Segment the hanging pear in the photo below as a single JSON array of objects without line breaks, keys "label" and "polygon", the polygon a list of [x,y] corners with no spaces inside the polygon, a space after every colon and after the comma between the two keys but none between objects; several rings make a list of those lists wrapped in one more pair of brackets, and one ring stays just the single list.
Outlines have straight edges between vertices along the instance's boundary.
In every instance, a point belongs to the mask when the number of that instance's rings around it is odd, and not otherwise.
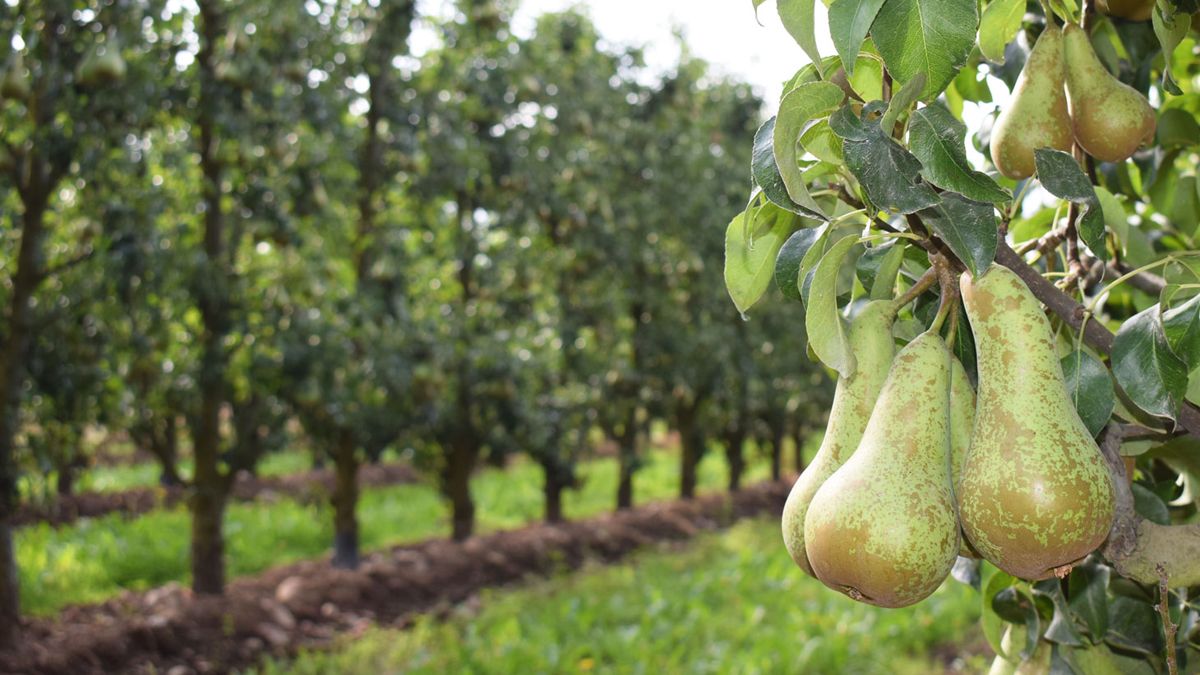
[{"label": "hanging pear", "polygon": [[[975,416],[976,394],[965,369],[957,358],[952,358],[950,382],[950,456],[952,487],[957,495],[964,459],[969,446]],[[965,536],[961,536],[959,555],[970,558],[980,558],[978,552],[973,549]]]},{"label": "hanging pear", "polygon": [[1088,154],[1101,161],[1120,162],[1131,156],[1140,146],[1153,138],[1156,126],[1155,112],[1144,96],[1109,73],[1097,57],[1086,31],[1073,24],[1068,24],[1063,33],[1068,98],[1071,122],[1075,139]]},{"label": "hanging pear", "polygon": [[823,482],[846,461],[858,445],[879,392],[882,387],[895,351],[892,331],[895,309],[892,302],[879,300],[868,303],[850,323],[847,339],[857,364],[852,376],[838,379],[823,441],[813,460],[793,485],[783,510],[782,519],[783,539],[790,556],[807,574],[814,575],[805,551],[804,522],[811,499]]},{"label": "hanging pear", "polygon": [[1051,24],[1042,32],[1030,54],[1014,88],[1010,103],[1000,114],[993,128],[990,145],[992,160],[1002,175],[1015,179],[1029,178],[1035,171],[1034,150],[1042,148],[1052,148],[1070,152],[1073,140],[1068,111],[1067,97],[1064,91],[1065,73],[1062,31]]},{"label": "hanging pear", "polygon": [[93,48],[79,65],[76,75],[78,82],[85,86],[116,83],[124,79],[128,67],[120,54],[120,43],[116,38],[112,38],[105,44]]},{"label": "hanging pear", "polygon": [[897,354],[859,445],[851,457],[816,491],[804,522],[808,559],[821,582],[851,598],[883,607],[904,607],[920,601],[934,592],[950,572],[959,550],[959,531],[951,485],[949,451],[950,353],[940,335],[929,331],[916,338]]},{"label": "hanging pear", "polygon": [[975,339],[979,385],[974,428],[962,471],[958,495],[961,524],[971,543],[986,559],[1013,576],[1034,580],[1050,577],[1056,568],[1076,562],[1094,550],[1105,540],[1113,520],[1114,496],[1110,475],[1097,445],[1077,413],[1067,389],[1057,355],[1051,327],[1038,301],[1014,272],[994,264],[977,279],[965,273],[961,279],[962,295]]}]

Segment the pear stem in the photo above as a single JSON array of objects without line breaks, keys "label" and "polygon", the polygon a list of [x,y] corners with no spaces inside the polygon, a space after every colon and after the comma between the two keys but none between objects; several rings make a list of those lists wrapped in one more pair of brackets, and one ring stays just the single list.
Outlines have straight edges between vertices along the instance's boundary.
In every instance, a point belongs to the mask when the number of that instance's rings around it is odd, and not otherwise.
[{"label": "pear stem", "polygon": [[954,310],[950,315],[949,326],[945,340],[948,345],[953,345],[955,340],[959,323],[959,313],[956,306]]},{"label": "pear stem", "polygon": [[892,310],[892,314],[898,313],[900,309],[909,304],[927,290],[932,287],[938,278],[938,274],[936,270],[931,267],[903,294],[893,302]]},{"label": "pear stem", "polygon": [[954,307],[955,301],[950,299],[950,293],[943,292],[942,297],[937,314],[932,323],[929,330],[933,332],[940,332],[942,326],[949,315],[952,307]]}]

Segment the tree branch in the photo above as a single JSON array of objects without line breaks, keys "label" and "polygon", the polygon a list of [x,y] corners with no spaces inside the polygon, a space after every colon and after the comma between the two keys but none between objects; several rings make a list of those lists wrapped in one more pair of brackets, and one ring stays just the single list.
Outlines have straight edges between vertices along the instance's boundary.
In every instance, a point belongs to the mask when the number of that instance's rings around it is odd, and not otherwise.
[{"label": "tree branch", "polygon": [[[1037,298],[1055,314],[1077,332],[1082,331],[1083,341],[1106,356],[1111,354],[1114,334],[1098,321],[1089,319],[1086,309],[1031,267],[1006,242],[1001,242],[997,248],[996,261],[1016,273],[1026,284]],[[1192,403],[1184,401],[1176,421],[1193,436],[1200,437],[1200,411]]]},{"label": "tree branch", "polygon": [[1122,436],[1120,425],[1109,424],[1102,434],[1100,448],[1107,463],[1114,488],[1114,522],[1108,538],[1101,551],[1121,575],[1145,584],[1158,586],[1165,575],[1172,587],[1186,587],[1200,584],[1200,524],[1174,525],[1159,525],[1143,519],[1136,512],[1125,463],[1119,452]]}]

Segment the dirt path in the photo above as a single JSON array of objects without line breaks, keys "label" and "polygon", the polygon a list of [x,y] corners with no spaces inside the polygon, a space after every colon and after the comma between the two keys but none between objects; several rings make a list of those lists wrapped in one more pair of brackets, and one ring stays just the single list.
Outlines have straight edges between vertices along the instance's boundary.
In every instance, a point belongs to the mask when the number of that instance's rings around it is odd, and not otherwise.
[{"label": "dirt path", "polygon": [[731,495],[710,495],[690,501],[653,504],[625,512],[557,525],[538,524],[470,539],[462,544],[438,539],[368,555],[359,571],[333,570],[325,559],[288,565],[233,583],[224,598],[197,597],[175,584],[143,593],[128,593],[106,603],[66,609],[56,619],[31,621],[24,628],[24,642],[16,652],[0,653],[0,673],[168,673],[172,675],[224,672],[254,664],[266,654],[288,656],[300,649],[328,646],[337,635],[372,624],[403,626],[419,613],[445,611],[486,587],[517,582],[528,577],[580,566],[588,558],[614,561],[650,543],[685,540],[743,518],[781,510],[789,487],[787,483],[762,483]]},{"label": "dirt path", "polygon": [[[187,488],[144,487],[117,492],[86,492],[58,498],[51,504],[24,504],[20,506],[15,517],[17,527],[42,522],[46,522],[56,527],[72,523],[81,518],[93,518],[115,513],[131,516],[140,515],[156,509],[174,506],[187,498]],[[233,487],[233,498],[240,501],[252,501],[272,496],[300,501],[327,500],[334,481],[333,469],[327,468],[282,476],[258,477],[246,475],[238,478]],[[360,466],[359,488],[372,488],[417,481],[417,474],[407,462]]]}]

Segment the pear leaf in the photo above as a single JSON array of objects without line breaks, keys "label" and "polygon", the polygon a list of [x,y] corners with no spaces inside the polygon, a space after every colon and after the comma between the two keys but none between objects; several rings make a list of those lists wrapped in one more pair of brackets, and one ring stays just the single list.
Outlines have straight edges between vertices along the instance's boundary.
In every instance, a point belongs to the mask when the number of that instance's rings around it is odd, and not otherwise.
[{"label": "pear leaf", "polygon": [[810,346],[820,361],[837,372],[843,377],[851,377],[856,366],[855,358],[849,347],[845,321],[840,314],[837,303],[837,284],[842,263],[846,255],[857,242],[857,236],[850,234],[835,242],[821,259],[814,272],[806,307],[805,324]]},{"label": "pear leaf", "polygon": [[978,3],[974,0],[886,0],[871,28],[871,35],[878,50],[893,77],[900,82],[907,82],[921,72],[928,78],[919,98],[926,101],[931,100],[944,90],[967,60],[975,43],[979,17]]},{"label": "pear leaf", "polygon": [[996,215],[992,204],[973,201],[953,192],[942,193],[940,204],[920,212],[921,220],[939,236],[968,268],[973,276],[987,269],[994,259],[999,240]]},{"label": "pear leaf", "polygon": [[776,118],[772,117],[760,127],[756,134],[752,154],[752,175],[756,185],[762,189],[763,193],[769,201],[791,212],[823,220],[829,219],[806,191],[796,193],[803,198],[802,203],[794,201],[788,191],[775,160],[773,139],[775,128]]},{"label": "pear leaf", "polygon": [[[786,240],[796,228],[799,218],[770,203],[752,212],[753,223],[750,228],[745,227],[742,214],[736,215],[727,228],[726,234],[724,275],[728,292],[739,312],[745,313],[764,295],[770,284],[776,264],[776,256]],[[748,231],[757,233],[751,238],[747,236]]]},{"label": "pear leaf", "polygon": [[1111,356],[1113,375],[1130,400],[1140,409],[1152,415],[1175,420],[1181,403],[1187,393],[1188,371],[1186,365],[1171,349],[1163,328],[1160,312],[1160,305],[1156,304],[1125,321],[1115,336]]},{"label": "pear leaf", "polygon": [[1104,260],[1109,256],[1105,244],[1105,223],[1103,209],[1095,190],[1087,176],[1071,154],[1050,148],[1035,149],[1035,161],[1038,179],[1046,190],[1057,197],[1073,202],[1080,207],[1077,226],[1080,237],[1093,253]]},{"label": "pear leaf", "polygon": [[806,228],[797,231],[790,236],[780,249],[776,258],[775,267],[775,280],[778,287],[785,298],[796,300],[802,300],[799,279],[799,275],[803,261],[810,250],[814,248],[821,239],[825,228]]},{"label": "pear leaf", "polygon": [[909,148],[923,166],[922,174],[926,180],[940,188],[957,192],[974,201],[994,203],[1009,201],[1012,197],[1010,193],[998,185],[994,179],[981,172],[973,170],[965,152],[965,141],[966,127],[944,107],[936,104],[918,109],[913,115],[909,125]]},{"label": "pear leaf", "polygon": [[787,191],[792,200],[801,204],[812,201],[803,177],[803,172],[798,164],[797,143],[807,124],[813,120],[824,117],[835,110],[845,97],[845,93],[836,85],[826,82],[812,82],[798,86],[781,99],[772,137],[774,159]]},{"label": "pear leaf", "polygon": [[1200,294],[1186,299],[1176,306],[1162,305],[1167,308],[1162,313],[1164,333],[1171,349],[1186,365],[1189,371],[1200,365]]},{"label": "pear leaf", "polygon": [[913,213],[939,203],[940,198],[921,178],[922,163],[880,128],[879,120],[875,116],[882,104],[874,103],[864,106],[861,118],[856,119],[843,108],[830,117],[831,128],[843,138],[843,155],[846,166],[864,188],[871,203],[878,208],[901,214]]},{"label": "pear leaf", "polygon": [[1015,37],[1020,28],[1026,5],[1025,0],[994,0],[987,5],[982,14],[979,29],[978,43],[982,54],[988,61],[1001,65],[1005,63],[1005,48]]},{"label": "pear leaf", "polygon": [[1106,566],[1095,564],[1082,564],[1073,569],[1068,580],[1069,599],[1068,605],[1074,615],[1082,620],[1092,637],[1093,642],[1100,642],[1106,634],[1108,626],[1107,591],[1110,571]]},{"label": "pear leaf", "polygon": [[1162,85],[1164,90],[1173,95],[1179,95],[1183,93],[1176,81],[1171,69],[1172,57],[1175,50],[1187,35],[1191,25],[1191,17],[1187,14],[1177,12],[1169,17],[1165,16],[1160,8],[1156,6],[1152,14],[1152,24],[1154,32],[1160,43],[1164,57],[1164,64],[1162,78]]},{"label": "pear leaf", "polygon": [[1115,395],[1109,371],[1100,361],[1090,354],[1081,350],[1074,350],[1060,361],[1068,390],[1080,418],[1093,436],[1097,436],[1107,423],[1112,414],[1115,404]]},{"label": "pear leaf", "polygon": [[848,76],[853,75],[855,65],[862,45],[885,0],[834,0],[829,7],[828,22],[832,40]]},{"label": "pear leaf", "polygon": [[903,85],[893,96],[880,121],[880,125],[885,133],[891,134],[895,124],[901,114],[905,112],[911,105],[917,101],[926,81],[925,73],[917,73],[914,77]]},{"label": "pear leaf", "polygon": [[777,10],[784,27],[809,58],[812,63],[820,63],[822,59],[818,49],[814,30],[815,20],[815,0],[777,0]]}]

